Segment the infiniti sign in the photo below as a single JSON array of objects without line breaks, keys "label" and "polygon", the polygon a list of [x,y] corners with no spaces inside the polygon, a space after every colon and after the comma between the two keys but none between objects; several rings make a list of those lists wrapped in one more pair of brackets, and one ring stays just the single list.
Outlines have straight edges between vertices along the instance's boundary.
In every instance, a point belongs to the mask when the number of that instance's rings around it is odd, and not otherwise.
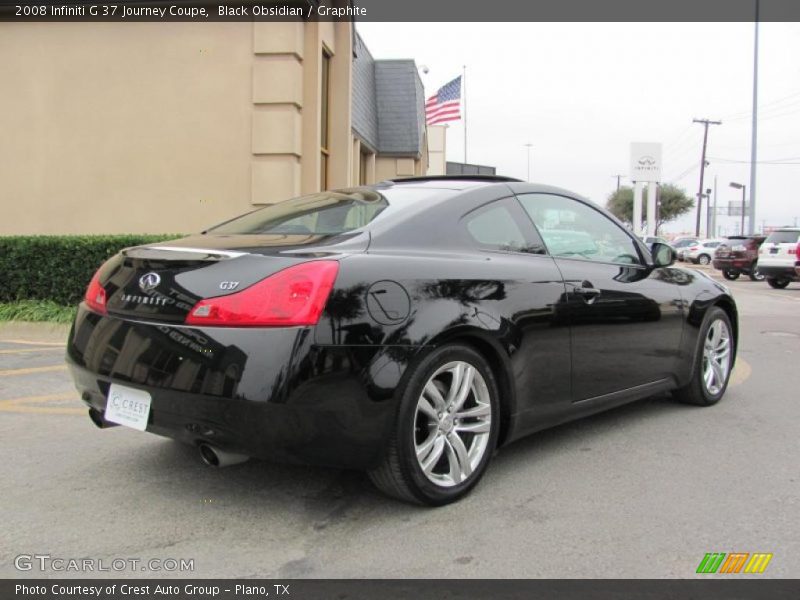
[{"label": "infiniti sign", "polygon": [[139,280],[139,285],[142,291],[149,291],[155,289],[159,285],[161,280],[159,275],[154,272],[149,272],[141,277]]},{"label": "infiniti sign", "polygon": [[657,182],[661,180],[662,157],[662,148],[660,143],[643,143],[637,142],[631,144],[630,180],[634,182]]}]

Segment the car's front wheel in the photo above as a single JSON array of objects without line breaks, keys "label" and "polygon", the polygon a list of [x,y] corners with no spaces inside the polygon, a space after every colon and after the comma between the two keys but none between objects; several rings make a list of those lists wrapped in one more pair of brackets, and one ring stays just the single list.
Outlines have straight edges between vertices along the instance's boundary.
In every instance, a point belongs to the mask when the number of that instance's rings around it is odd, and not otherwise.
[{"label": "car's front wheel", "polygon": [[702,265],[708,265],[711,261],[710,255],[702,254],[700,255],[699,255],[696,262]]},{"label": "car's front wheel", "polygon": [[711,307],[706,314],[699,333],[691,380],[687,385],[674,391],[675,397],[682,402],[702,406],[709,406],[717,403],[725,393],[732,370],[735,353],[735,344],[732,325],[726,312],[718,307]]},{"label": "car's front wheel", "polygon": [[727,270],[723,270],[723,277],[727,280],[732,280],[730,281],[737,280],[741,274],[737,271]]},{"label": "car's front wheel", "polygon": [[754,263],[751,268],[749,274],[749,278],[753,281],[764,281],[765,277],[764,273],[759,272],[756,263]]},{"label": "car's front wheel", "polygon": [[398,390],[399,398],[398,415],[382,465],[368,474],[379,489],[391,496],[407,501],[435,506],[450,503],[464,496],[476,485],[486,469],[496,445],[499,428],[499,410],[498,387],[491,369],[484,358],[471,347],[459,344],[440,347],[429,354],[416,366],[404,386]]},{"label": "car's front wheel", "polygon": [[784,289],[789,285],[790,281],[787,279],[772,278],[767,278],[767,282],[772,288],[779,289]]}]

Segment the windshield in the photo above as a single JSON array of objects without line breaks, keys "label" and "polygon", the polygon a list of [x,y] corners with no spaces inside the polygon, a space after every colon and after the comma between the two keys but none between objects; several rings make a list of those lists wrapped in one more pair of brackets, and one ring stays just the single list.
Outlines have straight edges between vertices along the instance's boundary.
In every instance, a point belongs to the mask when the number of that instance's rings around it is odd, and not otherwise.
[{"label": "windshield", "polygon": [[797,243],[800,236],[800,232],[796,231],[774,231],[767,237],[766,243],[791,243],[789,244]]},{"label": "windshield", "polygon": [[398,186],[379,191],[361,188],[322,192],[292,199],[259,209],[207,230],[214,234],[268,234],[335,235],[357,230],[376,220],[398,212],[418,202],[450,194],[450,190],[402,187]]}]

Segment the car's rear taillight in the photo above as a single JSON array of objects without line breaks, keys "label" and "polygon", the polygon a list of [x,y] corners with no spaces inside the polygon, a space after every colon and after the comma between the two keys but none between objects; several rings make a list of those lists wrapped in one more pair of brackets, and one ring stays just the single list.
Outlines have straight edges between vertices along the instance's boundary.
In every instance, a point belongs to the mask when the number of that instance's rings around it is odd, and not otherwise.
[{"label": "car's rear taillight", "polygon": [[695,251],[699,250],[699,246],[690,246],[688,249],[688,251]]},{"label": "car's rear taillight", "polygon": [[337,261],[322,260],[309,262],[284,269],[264,279],[237,293],[200,300],[191,310],[184,321],[189,325],[242,327],[263,326],[302,326],[315,325],[319,320],[333,286],[339,266]]},{"label": "car's rear taillight", "polygon": [[86,304],[90,310],[102,314],[107,314],[106,299],[106,291],[100,283],[100,271],[98,270],[91,279],[84,298]]}]

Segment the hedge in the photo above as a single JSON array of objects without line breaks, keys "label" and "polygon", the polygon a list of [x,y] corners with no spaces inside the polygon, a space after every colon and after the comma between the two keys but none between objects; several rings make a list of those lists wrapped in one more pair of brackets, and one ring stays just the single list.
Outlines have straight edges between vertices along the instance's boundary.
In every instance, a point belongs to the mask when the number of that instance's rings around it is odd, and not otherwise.
[{"label": "hedge", "polygon": [[65,306],[77,304],[83,297],[87,285],[97,268],[107,259],[126,247],[173,239],[180,235],[128,235],[17,236],[0,237],[0,272],[3,282],[0,286],[0,302],[6,303],[27,300],[49,301]]}]

